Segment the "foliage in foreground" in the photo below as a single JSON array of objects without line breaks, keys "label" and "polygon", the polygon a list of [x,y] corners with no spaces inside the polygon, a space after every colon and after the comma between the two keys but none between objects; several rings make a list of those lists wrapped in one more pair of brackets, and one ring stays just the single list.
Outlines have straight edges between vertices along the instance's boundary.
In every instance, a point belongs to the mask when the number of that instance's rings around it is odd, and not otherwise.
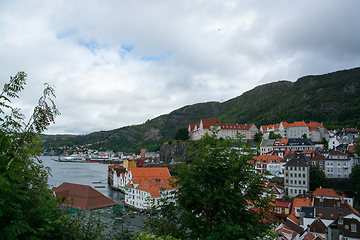
[{"label": "foliage in foreground", "polygon": [[53,100],[55,96],[53,87],[46,85],[42,95],[29,120],[25,123],[25,116],[16,108],[11,105],[11,100],[18,97],[19,92],[23,90],[26,83],[26,75],[23,71],[10,78],[9,84],[5,84],[0,95],[0,188],[1,195],[0,202],[0,233],[2,239],[62,239],[66,240],[77,239],[104,239],[109,236],[106,232],[111,234],[111,239],[132,239],[132,233],[122,231],[121,235],[115,231],[107,230],[109,224],[101,221],[98,215],[91,214],[87,216],[80,214],[66,214],[58,207],[59,201],[55,198],[47,183],[50,169],[44,167],[38,156],[40,151],[39,144],[39,134],[55,121],[55,117],[60,114]]},{"label": "foliage in foreground", "polygon": [[156,235],[161,236],[169,235],[183,239],[252,239],[267,231],[272,220],[269,212],[272,212],[273,195],[265,188],[262,176],[254,172],[252,165],[247,162],[254,157],[249,147],[244,143],[230,139],[223,139],[217,140],[215,131],[211,136],[207,135],[197,142],[190,151],[192,157],[187,159],[188,163],[183,165],[176,180],[173,184],[178,187],[175,197],[175,204],[169,199],[165,199],[162,206],[158,217],[150,219],[149,226]]}]

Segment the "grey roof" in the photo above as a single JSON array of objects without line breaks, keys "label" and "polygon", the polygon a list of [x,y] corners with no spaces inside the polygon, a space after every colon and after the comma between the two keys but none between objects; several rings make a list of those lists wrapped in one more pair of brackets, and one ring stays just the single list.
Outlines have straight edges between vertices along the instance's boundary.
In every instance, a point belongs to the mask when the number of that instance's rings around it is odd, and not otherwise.
[{"label": "grey roof", "polygon": [[308,166],[306,158],[308,159],[305,155],[301,154],[296,154],[295,157],[285,164],[285,166]]},{"label": "grey roof", "polygon": [[313,142],[307,139],[303,138],[289,138],[288,143],[287,141],[287,146],[288,146],[291,145],[289,146],[295,145],[293,146],[302,145],[316,145]]},{"label": "grey roof", "polygon": [[263,139],[263,141],[262,141],[260,146],[273,146],[275,141],[275,139]]}]

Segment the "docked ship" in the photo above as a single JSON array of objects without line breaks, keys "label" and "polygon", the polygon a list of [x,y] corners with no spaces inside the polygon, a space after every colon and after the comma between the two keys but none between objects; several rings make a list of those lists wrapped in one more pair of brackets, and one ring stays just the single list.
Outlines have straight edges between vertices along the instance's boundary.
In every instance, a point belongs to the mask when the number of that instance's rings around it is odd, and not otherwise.
[{"label": "docked ship", "polygon": [[85,159],[81,157],[73,156],[67,156],[69,157],[60,158],[60,157],[57,159],[53,159],[54,161],[63,162],[85,162]]}]

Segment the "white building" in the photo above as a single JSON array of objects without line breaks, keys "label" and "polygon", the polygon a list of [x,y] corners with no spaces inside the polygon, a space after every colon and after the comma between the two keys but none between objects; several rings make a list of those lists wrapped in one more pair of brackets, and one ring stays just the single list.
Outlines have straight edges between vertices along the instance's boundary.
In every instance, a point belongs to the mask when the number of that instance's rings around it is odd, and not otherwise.
[{"label": "white building", "polygon": [[189,134],[189,140],[200,140],[207,132],[210,136],[212,133],[212,129],[219,130],[217,137],[220,138],[224,138],[228,137],[236,139],[238,132],[244,136],[243,140],[248,141],[254,139],[254,135],[259,131],[255,124],[221,124],[219,120],[213,119],[201,119],[199,124],[189,124],[188,130]]},{"label": "white building", "polygon": [[351,172],[352,167],[351,163],[351,159],[345,153],[338,151],[331,151],[325,160],[324,159],[325,165],[325,173],[327,178],[348,178]]}]

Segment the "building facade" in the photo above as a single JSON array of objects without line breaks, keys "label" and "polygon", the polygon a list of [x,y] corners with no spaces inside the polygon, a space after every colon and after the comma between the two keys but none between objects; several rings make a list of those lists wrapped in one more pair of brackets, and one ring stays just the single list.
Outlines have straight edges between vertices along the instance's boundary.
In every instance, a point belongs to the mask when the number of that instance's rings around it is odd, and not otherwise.
[{"label": "building facade", "polygon": [[217,138],[224,138],[229,137],[234,139],[238,139],[237,134],[242,134],[242,140],[249,141],[253,140],[256,133],[258,133],[258,129],[255,124],[221,124],[219,120],[213,119],[201,119],[199,124],[189,124],[188,130],[189,134],[189,140],[198,140],[202,138],[206,134],[212,135],[212,130],[217,130],[218,132]]},{"label": "building facade", "polygon": [[285,176],[284,178],[285,192],[289,197],[294,197],[298,195],[299,194],[305,194],[308,190],[309,192],[310,178],[310,168],[308,164],[306,163],[304,159],[299,156],[295,156],[295,157],[285,164],[285,170],[284,168]]},{"label": "building facade", "polygon": [[315,122],[307,123],[303,121],[299,121],[290,124],[286,122],[282,122],[278,124],[269,125],[260,127],[260,130],[263,134],[264,139],[268,139],[270,132],[274,132],[276,134],[280,134],[284,138],[301,138],[306,133],[307,138],[314,142],[320,143],[324,137],[329,142],[329,134],[327,129],[320,123]]}]

